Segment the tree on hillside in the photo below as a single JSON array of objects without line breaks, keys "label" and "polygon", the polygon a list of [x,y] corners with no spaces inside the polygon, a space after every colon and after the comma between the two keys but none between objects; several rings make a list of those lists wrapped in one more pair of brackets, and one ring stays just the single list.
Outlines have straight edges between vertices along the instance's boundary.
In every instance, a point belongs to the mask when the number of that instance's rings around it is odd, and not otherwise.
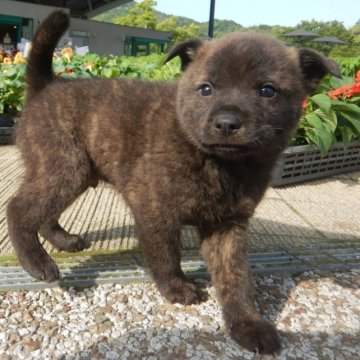
[{"label": "tree on hillside", "polygon": [[114,23],[115,18],[126,16],[134,5],[135,3],[131,1],[131,2],[122,5],[110,10],[104,12],[99,14],[92,18],[90,19],[93,20],[103,22]]},{"label": "tree on hillside", "polygon": [[156,6],[156,1],[152,0],[143,0],[142,2],[136,3],[136,5],[130,9],[126,16],[119,17],[114,20],[114,23],[121,25],[129,26],[138,27],[149,29],[155,29],[157,24],[156,13],[155,15],[154,6]]},{"label": "tree on hillside", "polygon": [[184,40],[197,37],[200,35],[200,26],[193,23],[188,24],[190,25],[181,26],[179,25],[176,17],[172,16],[167,18],[158,24],[157,24],[156,28],[157,30],[170,32],[173,42],[183,41]]},{"label": "tree on hillside", "polygon": [[[238,24],[234,21],[230,20],[221,20],[215,19],[214,22],[214,37],[217,38],[221,37],[228,33],[233,32],[239,31],[243,31],[243,26]],[[203,25],[205,25],[205,32],[207,33],[208,28],[208,24],[207,22]]]},{"label": "tree on hillside", "polygon": [[199,36],[200,32],[200,26],[193,23],[184,26],[179,24],[177,17],[173,16],[165,18],[164,20],[158,23],[157,17],[154,8],[156,5],[156,1],[152,0],[143,0],[131,8],[126,16],[119,17],[114,20],[115,24],[153,29],[170,32],[173,41],[175,42]]},{"label": "tree on hillside", "polygon": [[322,36],[333,36],[350,43],[353,39],[352,35],[344,26],[342,22],[336,21],[321,22],[313,20],[309,21],[302,21],[297,27],[320,34]]},{"label": "tree on hillside", "polygon": [[357,35],[360,35],[360,18],[356,23],[356,24],[349,30],[353,33]]}]

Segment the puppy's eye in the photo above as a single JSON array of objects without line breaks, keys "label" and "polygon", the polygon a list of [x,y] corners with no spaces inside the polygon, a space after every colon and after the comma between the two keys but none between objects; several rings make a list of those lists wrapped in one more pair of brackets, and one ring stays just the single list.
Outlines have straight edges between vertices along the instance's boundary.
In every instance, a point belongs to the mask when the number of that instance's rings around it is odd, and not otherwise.
[{"label": "puppy's eye", "polygon": [[200,89],[200,94],[203,96],[211,96],[213,92],[213,88],[211,84],[207,83],[206,83],[202,85],[201,84],[199,91]]},{"label": "puppy's eye", "polygon": [[268,98],[270,98],[274,97],[276,93],[276,89],[271,85],[263,85],[260,90],[260,96]]}]

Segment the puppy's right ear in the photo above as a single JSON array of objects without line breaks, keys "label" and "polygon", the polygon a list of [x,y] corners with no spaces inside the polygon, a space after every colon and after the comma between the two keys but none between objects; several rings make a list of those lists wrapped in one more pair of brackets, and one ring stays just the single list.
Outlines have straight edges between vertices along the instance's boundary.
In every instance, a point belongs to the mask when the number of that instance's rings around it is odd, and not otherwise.
[{"label": "puppy's right ear", "polygon": [[179,56],[181,60],[181,70],[183,70],[184,71],[189,64],[194,58],[197,51],[201,46],[203,43],[203,41],[199,39],[192,39],[190,40],[184,41],[177,44],[171,48],[164,61],[164,64],[177,56]]}]

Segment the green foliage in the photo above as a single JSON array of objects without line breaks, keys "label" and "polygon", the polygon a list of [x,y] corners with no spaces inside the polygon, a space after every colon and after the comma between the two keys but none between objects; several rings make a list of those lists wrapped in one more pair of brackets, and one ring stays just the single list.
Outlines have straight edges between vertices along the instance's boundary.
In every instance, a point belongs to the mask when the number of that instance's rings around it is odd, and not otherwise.
[{"label": "green foliage", "polygon": [[356,56],[358,57],[340,58],[335,58],[336,62],[340,65],[342,75],[345,76],[354,78],[356,75],[360,70],[360,56]]},{"label": "green foliage", "polygon": [[[215,19],[214,22],[214,36],[215,38],[219,38],[223,36],[224,34],[237,31],[244,31],[244,29],[242,25],[236,23],[235,21],[229,20],[221,20]],[[200,24],[203,36],[207,35],[208,31],[208,23],[206,23],[208,22]]]},{"label": "green foliage", "polygon": [[133,8],[136,3],[132,1],[130,2],[122,5],[108,11],[102,13],[91,19],[93,20],[103,22],[115,23],[113,21],[117,18],[126,16],[129,12],[131,8]]},{"label": "green foliage", "polygon": [[320,92],[312,96],[307,100],[305,110],[295,137],[291,141],[292,145],[307,144],[316,144],[324,154],[330,149],[331,145],[337,142],[342,142],[346,144],[352,141],[360,139],[360,72],[356,72],[356,77],[345,76],[341,79],[334,77],[329,77],[323,81]]},{"label": "green foliage", "polygon": [[[165,81],[172,80],[180,76],[180,61],[177,59],[163,65],[164,55],[154,54],[144,57],[131,57],[101,56],[89,53],[83,56],[75,55],[69,60],[65,57],[58,57],[53,60],[53,70],[56,75],[67,78],[127,78],[140,79],[154,81]],[[25,78],[25,72],[26,64],[22,63],[17,65],[0,63],[0,113],[13,113],[21,110],[24,102]]]},{"label": "green foliage", "polygon": [[[360,49],[356,42],[356,35],[351,31],[347,30],[344,26],[342,22],[336,21],[321,22],[319,21],[312,20],[310,21],[303,21],[297,25],[297,28],[300,28],[319,34],[319,36],[334,37],[346,42],[346,45],[338,45],[334,46],[330,45],[326,45],[312,41],[307,41],[303,44],[319,51],[327,54],[332,57],[345,56],[360,56]],[[288,42],[295,44],[294,40],[288,39]]]},{"label": "green foliage", "polygon": [[191,23],[188,25],[180,25],[178,21],[177,17],[173,16],[167,18],[161,22],[157,24],[156,29],[157,30],[170,32],[173,42],[177,42],[192,38],[198,37],[200,34],[200,26],[193,23]]},{"label": "green foliage", "polygon": [[142,0],[144,1],[135,4],[135,5],[128,9],[128,13],[114,19],[113,22],[117,24],[152,29],[157,29],[155,30],[170,32],[173,41],[176,42],[191,38],[198,37],[200,34],[200,26],[191,21],[183,21],[187,18],[180,18],[173,16],[160,16],[160,13],[154,10],[154,6],[156,6],[156,1],[152,0]]},{"label": "green foliage", "polygon": [[152,8],[156,5],[156,1],[152,0],[144,0],[138,3],[129,10],[127,15],[114,19],[114,23],[122,25],[138,27],[150,29],[155,29],[157,24],[157,20],[155,12]]},{"label": "green foliage", "polygon": [[316,33],[320,34],[323,36],[333,36],[348,42],[350,42],[353,40],[353,36],[344,26],[342,22],[336,21],[321,22],[321,21],[312,20],[310,21],[302,21],[297,27]]},{"label": "green foliage", "polygon": [[14,114],[22,109],[24,98],[24,80],[26,64],[22,63],[17,65],[9,64],[0,64],[0,113]]}]

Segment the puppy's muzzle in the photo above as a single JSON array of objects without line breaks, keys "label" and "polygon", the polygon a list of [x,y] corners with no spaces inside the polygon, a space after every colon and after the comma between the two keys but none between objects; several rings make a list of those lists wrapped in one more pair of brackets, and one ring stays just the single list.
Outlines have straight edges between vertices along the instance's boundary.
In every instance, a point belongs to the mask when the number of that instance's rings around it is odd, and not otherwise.
[{"label": "puppy's muzzle", "polygon": [[215,130],[218,134],[223,136],[228,137],[236,133],[241,127],[243,123],[243,121],[239,114],[232,112],[221,112],[214,117],[214,124]]}]

